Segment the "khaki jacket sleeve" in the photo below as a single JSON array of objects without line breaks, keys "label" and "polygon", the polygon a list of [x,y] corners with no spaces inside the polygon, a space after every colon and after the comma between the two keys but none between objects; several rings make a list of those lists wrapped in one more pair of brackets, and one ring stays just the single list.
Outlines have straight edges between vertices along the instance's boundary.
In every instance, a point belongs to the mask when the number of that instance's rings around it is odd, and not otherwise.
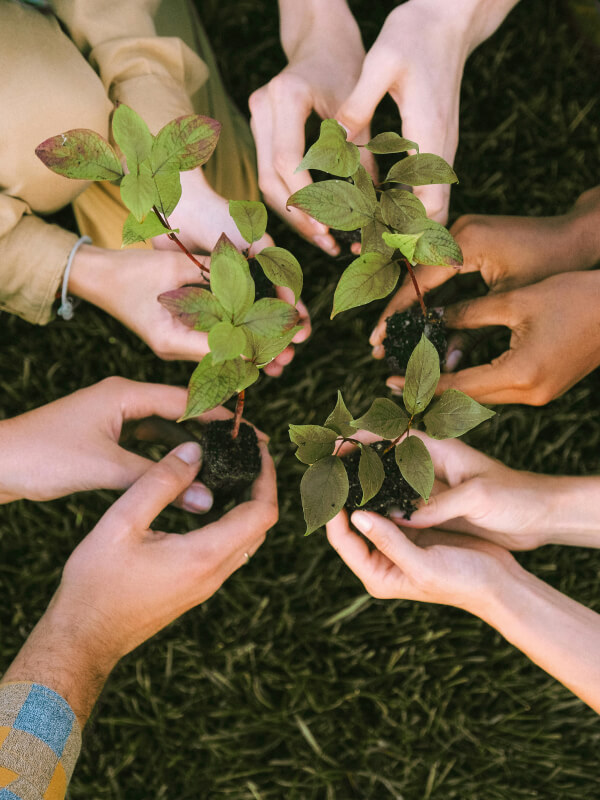
[{"label": "khaki jacket sleeve", "polygon": [[5,195],[0,195],[0,309],[17,315],[34,324],[45,324],[52,319],[52,307],[63,276],[70,251],[78,240],[78,236],[59,227],[45,222],[38,217],[31,215],[29,207],[21,200]]},{"label": "khaki jacket sleeve", "polygon": [[53,0],[53,10],[67,29],[75,44],[98,72],[108,95],[113,102],[123,102],[136,110],[154,133],[173,118],[194,112],[189,98],[208,78],[208,69],[202,60],[177,37],[157,37],[153,19],[159,0],[61,0]]}]

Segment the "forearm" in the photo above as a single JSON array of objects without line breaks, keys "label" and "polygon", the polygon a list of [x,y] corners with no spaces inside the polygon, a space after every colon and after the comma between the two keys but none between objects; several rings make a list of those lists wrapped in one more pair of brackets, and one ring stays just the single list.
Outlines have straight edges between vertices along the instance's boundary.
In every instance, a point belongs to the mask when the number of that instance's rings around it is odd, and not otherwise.
[{"label": "forearm", "polygon": [[546,477],[547,484],[544,488],[549,499],[550,511],[546,530],[544,531],[542,544],[554,544],[587,547],[600,547],[600,477]]},{"label": "forearm", "polygon": [[347,0],[306,0],[300,3],[295,0],[279,0],[280,20],[280,34],[282,46],[289,61],[298,55],[304,42],[316,36],[331,41],[331,36],[339,37],[341,31],[345,31],[344,41],[348,41],[348,35],[356,40],[355,44],[362,50],[362,40],[358,26],[348,6]]},{"label": "forearm", "polygon": [[85,725],[98,696],[115,662],[103,649],[101,641],[90,636],[55,610],[53,601],[33,630],[0,682],[2,684],[16,682],[31,682],[50,688],[65,699],[75,714],[81,729]]},{"label": "forearm", "polygon": [[567,597],[515,564],[504,576],[485,603],[484,609],[470,609],[497,630],[512,644],[519,649],[535,663],[562,683],[596,711],[600,712],[600,615]]}]

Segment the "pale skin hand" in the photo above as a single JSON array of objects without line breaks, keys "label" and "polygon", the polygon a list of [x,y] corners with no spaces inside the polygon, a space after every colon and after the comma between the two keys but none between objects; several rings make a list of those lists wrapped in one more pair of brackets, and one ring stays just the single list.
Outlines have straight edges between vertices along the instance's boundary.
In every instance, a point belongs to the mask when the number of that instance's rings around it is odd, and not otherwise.
[{"label": "pale skin hand", "polygon": [[512,469],[455,439],[438,441],[418,431],[411,433],[424,440],[434,463],[436,480],[434,491],[427,504],[423,500],[408,520],[392,513],[392,519],[406,528],[428,528],[441,525],[445,529],[476,536],[511,550],[529,550],[549,543],[594,547],[600,546],[600,479],[593,477],[560,477],[536,474]]},{"label": "pale skin hand", "polygon": [[[290,195],[311,183],[309,171],[295,172],[305,153],[305,122],[313,110],[323,119],[332,117],[351,90],[360,74],[364,53],[360,32],[345,0],[329,0],[325,4],[319,0],[280,0],[282,46],[288,59],[288,65],[266,85],[253,93],[249,99],[252,131],[256,142],[260,187],[268,204],[301,234],[331,255],[338,254],[339,248],[327,227],[297,209],[285,207]],[[369,140],[369,123],[355,133],[358,144]],[[374,174],[374,162],[368,151],[362,151],[361,157],[366,168]]]},{"label": "pale skin hand", "polygon": [[[69,292],[98,306],[132,330],[161,358],[168,360],[181,360],[200,361],[209,351],[207,334],[190,329],[172,316],[156,299],[160,294],[191,284],[205,284],[205,274],[181,252],[141,250],[107,250],[89,245],[82,245],[76,253],[69,281]],[[294,351],[290,345],[264,371],[271,376],[278,376],[293,357]],[[300,323],[304,325],[293,341],[302,341],[311,333],[307,309],[299,302]],[[279,296],[288,303],[294,298],[288,289],[279,288]],[[199,255],[198,260],[209,268],[210,260]]]},{"label": "pale skin hand", "polygon": [[345,512],[341,512],[327,526],[327,535],[332,546],[374,597],[385,599],[395,598],[431,602],[458,607],[478,616],[495,628],[509,641],[593,708],[600,712],[600,616],[548,586],[521,568],[506,550],[473,537],[436,531],[411,532],[414,542],[390,521],[370,512],[353,512],[352,522],[376,548],[371,550],[363,539],[350,529]]},{"label": "pale skin hand", "polygon": [[200,447],[188,441],[146,472],[106,513],[91,533],[80,543],[66,563],[60,585],[48,608],[5,675],[2,681],[33,681],[52,688],[68,701],[83,727],[105,679],[119,659],[185,612],[209,598],[234,571],[245,564],[263,542],[267,530],[275,524],[278,516],[275,471],[265,443],[260,441],[262,472],[253,487],[251,500],[238,506],[213,523],[183,534],[170,534],[150,529],[153,519],[189,486],[200,466]]},{"label": "pale skin hand", "polygon": [[[561,216],[537,218],[502,216],[466,215],[458,219],[451,229],[452,234],[462,249],[464,262],[459,271],[442,266],[416,266],[414,272],[423,295],[458,275],[479,271],[490,292],[503,292],[532,284],[558,273],[591,269],[600,261],[600,186],[582,194],[569,212]],[[374,358],[384,358],[384,349],[382,343],[386,334],[386,319],[397,311],[403,311],[416,304],[416,294],[409,276],[387,305],[370,337]]]},{"label": "pale skin hand", "polygon": [[[438,154],[452,165],[458,142],[459,98],[464,65],[468,55],[498,27],[518,0],[459,0],[449,3],[445,0],[411,0],[391,11],[377,39],[366,56],[360,77],[353,91],[336,113],[336,119],[347,128],[351,140],[368,125],[380,100],[389,93],[397,105],[402,122],[402,135],[418,144],[421,152]],[[450,189],[448,185],[415,187],[415,193],[426,206],[429,217],[444,224],[447,220]]]},{"label": "pale skin hand", "polygon": [[[593,271],[561,274],[527,287],[449,306],[444,313],[449,329],[471,330],[500,325],[511,329],[510,348],[488,364],[441,375],[436,391],[438,394],[449,388],[458,389],[481,403],[523,403],[531,405],[544,405],[565,392],[600,364],[600,325],[597,312],[600,307],[600,272]],[[386,384],[394,391],[402,391],[404,378],[394,375]]]},{"label": "pale skin hand", "polygon": [[[118,377],[112,377],[20,416],[0,422],[0,434],[3,444],[0,462],[0,504],[23,498],[38,501],[46,501],[76,492],[94,489],[125,489],[137,480],[155,463],[118,445],[122,426],[127,421],[155,415],[171,420],[177,419],[185,411],[187,394],[184,388],[137,382]],[[178,505],[195,512],[207,512],[212,505],[212,492],[199,481],[195,481],[178,500]],[[227,410],[218,408],[199,419],[206,421],[232,416]]]}]

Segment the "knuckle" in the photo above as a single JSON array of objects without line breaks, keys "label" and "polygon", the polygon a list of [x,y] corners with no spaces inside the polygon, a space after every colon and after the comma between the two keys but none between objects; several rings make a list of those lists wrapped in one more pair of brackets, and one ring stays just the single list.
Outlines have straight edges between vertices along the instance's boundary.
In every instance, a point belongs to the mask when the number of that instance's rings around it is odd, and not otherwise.
[{"label": "knuckle", "polygon": [[105,378],[100,382],[103,387],[107,390],[111,392],[119,393],[126,388],[127,388],[130,383],[129,380],[120,376],[110,376]]},{"label": "knuckle", "polygon": [[297,166],[298,166],[299,160],[296,155],[286,150],[280,150],[275,153],[273,159],[273,163],[276,170],[280,175],[293,173]]},{"label": "knuckle", "polygon": [[297,101],[299,97],[305,96],[307,92],[307,86],[304,80],[299,77],[288,72],[283,72],[276,76],[269,82],[268,87],[269,95],[273,102],[277,103],[284,102],[288,103]]},{"label": "knuckle", "polygon": [[267,99],[267,93],[264,87],[261,87],[253,92],[249,97],[248,102],[249,109],[252,114],[260,114],[261,111]]}]

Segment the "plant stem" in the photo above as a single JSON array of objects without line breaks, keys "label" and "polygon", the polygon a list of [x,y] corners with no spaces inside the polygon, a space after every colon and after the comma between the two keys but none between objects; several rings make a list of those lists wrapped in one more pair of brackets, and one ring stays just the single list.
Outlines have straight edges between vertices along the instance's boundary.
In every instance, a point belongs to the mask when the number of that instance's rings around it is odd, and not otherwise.
[{"label": "plant stem", "polygon": [[[383,451],[383,456],[390,451],[398,444],[400,440],[404,435],[404,432],[402,434],[392,441],[388,447]],[[405,432],[407,437],[408,437],[410,433],[410,429],[414,418],[415,417],[411,416],[409,421]]]},{"label": "plant stem", "polygon": [[234,422],[232,432],[232,439],[236,439],[238,435],[244,407],[245,399],[245,390],[242,390],[238,395],[236,405],[234,418]]},{"label": "plant stem", "polygon": [[[175,233],[171,232],[166,234],[170,240],[172,240],[197,267],[207,275],[209,275],[209,271],[207,267],[200,262],[195,257],[179,239]],[[153,210],[159,220],[164,227],[169,231],[169,225],[167,220],[161,213],[156,206],[153,206]]]},{"label": "plant stem", "polygon": [[408,259],[404,258],[404,261],[410,276],[418,298],[422,311],[423,316],[427,319],[427,309],[424,302],[423,297],[419,288],[413,268]]}]

